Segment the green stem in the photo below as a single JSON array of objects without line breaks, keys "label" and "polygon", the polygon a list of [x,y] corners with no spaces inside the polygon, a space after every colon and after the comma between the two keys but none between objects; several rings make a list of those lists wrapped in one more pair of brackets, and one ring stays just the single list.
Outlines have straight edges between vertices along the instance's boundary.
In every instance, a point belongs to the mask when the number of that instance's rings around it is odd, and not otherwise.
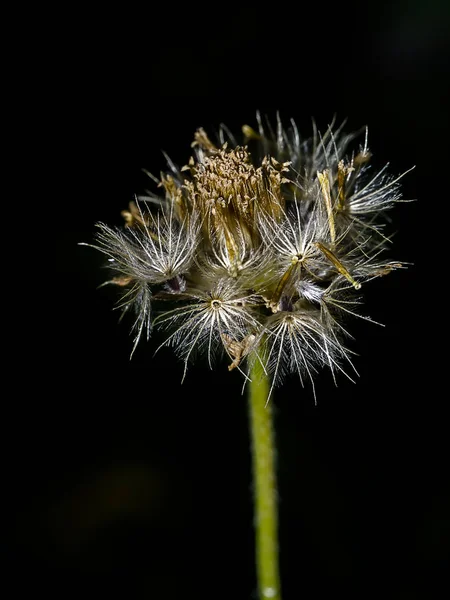
[{"label": "green stem", "polygon": [[277,495],[275,469],[274,441],[271,404],[267,402],[269,391],[270,380],[257,359],[251,373],[251,381],[249,385],[249,415],[252,443],[254,492],[255,527],[256,541],[256,565],[258,589],[260,600],[266,599],[281,600],[280,582],[278,564],[278,549],[277,532],[278,528],[277,509]]}]

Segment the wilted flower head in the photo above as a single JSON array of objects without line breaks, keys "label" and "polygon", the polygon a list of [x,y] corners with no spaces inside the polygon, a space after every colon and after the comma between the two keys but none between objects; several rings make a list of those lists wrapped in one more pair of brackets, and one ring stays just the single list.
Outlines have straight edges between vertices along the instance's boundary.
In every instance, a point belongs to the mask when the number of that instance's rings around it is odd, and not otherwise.
[{"label": "wilted flower head", "polygon": [[108,257],[113,276],[108,282],[123,288],[119,305],[123,312],[133,311],[134,350],[145,331],[147,339],[154,325],[168,330],[164,345],[171,345],[186,364],[201,352],[211,364],[218,351],[228,356],[229,370],[239,369],[246,379],[252,362],[259,361],[272,378],[272,389],[291,371],[312,381],[319,368],[328,366],[333,374],[351,366],[350,352],[343,344],[345,319],[359,303],[358,291],[364,283],[401,267],[402,263],[382,260],[381,255],[389,243],[383,216],[401,198],[398,178],[386,174],[386,167],[375,173],[370,167],[371,155],[367,146],[367,129],[358,150],[347,151],[357,134],[347,135],[330,125],[322,136],[314,127],[311,139],[302,140],[293,121],[286,129],[278,118],[275,132],[257,114],[258,130],[244,125],[241,143],[222,125],[214,142],[202,128],[195,133],[191,156],[180,170],[168,158],[168,171],[155,180],[160,188],[136,199],[123,214],[125,225],[116,229],[99,222],[94,246]]}]

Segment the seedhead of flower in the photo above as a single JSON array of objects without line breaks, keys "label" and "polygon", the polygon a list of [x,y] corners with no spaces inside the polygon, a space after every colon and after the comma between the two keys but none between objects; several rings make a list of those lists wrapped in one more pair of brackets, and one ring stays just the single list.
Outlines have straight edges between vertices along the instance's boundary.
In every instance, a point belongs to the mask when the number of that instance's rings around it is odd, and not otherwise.
[{"label": "seedhead of flower", "polygon": [[226,356],[229,370],[239,369],[247,381],[252,364],[257,360],[272,379],[270,393],[288,374],[297,373],[303,386],[305,379],[311,382],[324,366],[334,375],[352,370],[351,353],[343,341],[350,336],[346,325],[349,314],[371,320],[359,312],[361,286],[405,265],[382,258],[391,241],[385,231],[385,213],[401,200],[399,181],[404,174],[394,178],[387,174],[387,165],[374,173],[371,168],[366,129],[364,141],[357,152],[347,150],[357,135],[347,135],[331,124],[322,136],[314,126],[312,137],[302,140],[294,122],[286,128],[278,118],[275,131],[257,115],[257,129],[244,125],[240,142],[223,126],[213,142],[202,128],[195,133],[191,155],[181,170],[168,159],[168,170],[159,176],[155,190],[135,199],[123,213],[124,226],[114,228],[99,222],[94,247],[107,256],[112,275],[107,282],[122,289],[118,305],[123,313],[134,312],[132,354],[145,331],[148,338],[154,325],[166,331],[164,345],[171,346],[186,365],[203,354],[212,368],[216,357]]}]

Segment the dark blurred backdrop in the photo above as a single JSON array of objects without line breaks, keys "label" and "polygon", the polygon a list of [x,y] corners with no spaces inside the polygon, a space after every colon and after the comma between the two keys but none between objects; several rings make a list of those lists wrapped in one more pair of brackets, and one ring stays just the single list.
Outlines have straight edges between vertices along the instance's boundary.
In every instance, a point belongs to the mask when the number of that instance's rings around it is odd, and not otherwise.
[{"label": "dark blurred backdrop", "polygon": [[[203,364],[193,365],[181,386],[182,366],[169,349],[152,356],[161,339],[156,335],[129,360],[132,343],[127,318],[119,325],[113,289],[97,287],[105,280],[102,255],[77,243],[92,241],[96,222],[121,225],[120,212],[144,187],[143,167],[156,174],[165,167],[164,150],[180,166],[188,160],[194,131],[201,126],[213,134],[222,122],[237,133],[243,123],[255,126],[257,109],[270,118],[294,119],[304,137],[311,133],[311,117],[324,130],[335,115],[350,131],[368,124],[370,145],[377,167],[389,161],[391,174],[417,167],[403,179],[403,197],[418,201],[397,206],[392,214],[395,234],[391,257],[413,265],[365,287],[365,312],[386,327],[353,321],[355,365],[361,376],[355,385],[340,376],[336,388],[327,372],[317,382],[317,407],[309,385],[304,390],[293,377],[274,397],[279,471],[281,566],[285,600],[324,598],[340,593],[349,598],[426,599],[446,597],[450,561],[450,506],[447,368],[446,260],[448,253],[448,106],[445,97],[450,65],[450,5],[443,0],[394,2],[234,4],[230,3],[93,6],[40,9],[27,14],[16,52],[22,52],[25,68],[17,72],[24,126],[17,135],[19,171],[15,184],[18,210],[5,216],[16,233],[24,219],[35,233],[26,241],[18,279],[8,287],[11,297],[26,297],[23,310],[13,303],[11,319],[21,325],[4,379],[13,383],[5,393],[7,557],[12,558],[15,589],[6,598],[21,598],[30,592],[50,598],[93,597],[139,599],[251,599],[254,594],[251,476],[246,404],[239,376],[221,364],[212,372]],[[24,280],[22,270],[31,267],[35,278]]]}]

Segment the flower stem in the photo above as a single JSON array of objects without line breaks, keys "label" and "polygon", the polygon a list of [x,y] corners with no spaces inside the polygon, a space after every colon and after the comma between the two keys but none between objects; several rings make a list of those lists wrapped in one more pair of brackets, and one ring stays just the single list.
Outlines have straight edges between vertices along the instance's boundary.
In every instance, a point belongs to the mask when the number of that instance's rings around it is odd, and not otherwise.
[{"label": "flower stem", "polygon": [[249,415],[252,443],[254,491],[254,505],[255,515],[254,519],[256,540],[255,540],[257,583],[260,600],[281,600],[280,584],[278,562],[278,551],[277,532],[278,528],[274,444],[271,403],[266,404],[269,392],[269,379],[258,360],[256,360],[251,373],[251,381],[249,385]]}]

